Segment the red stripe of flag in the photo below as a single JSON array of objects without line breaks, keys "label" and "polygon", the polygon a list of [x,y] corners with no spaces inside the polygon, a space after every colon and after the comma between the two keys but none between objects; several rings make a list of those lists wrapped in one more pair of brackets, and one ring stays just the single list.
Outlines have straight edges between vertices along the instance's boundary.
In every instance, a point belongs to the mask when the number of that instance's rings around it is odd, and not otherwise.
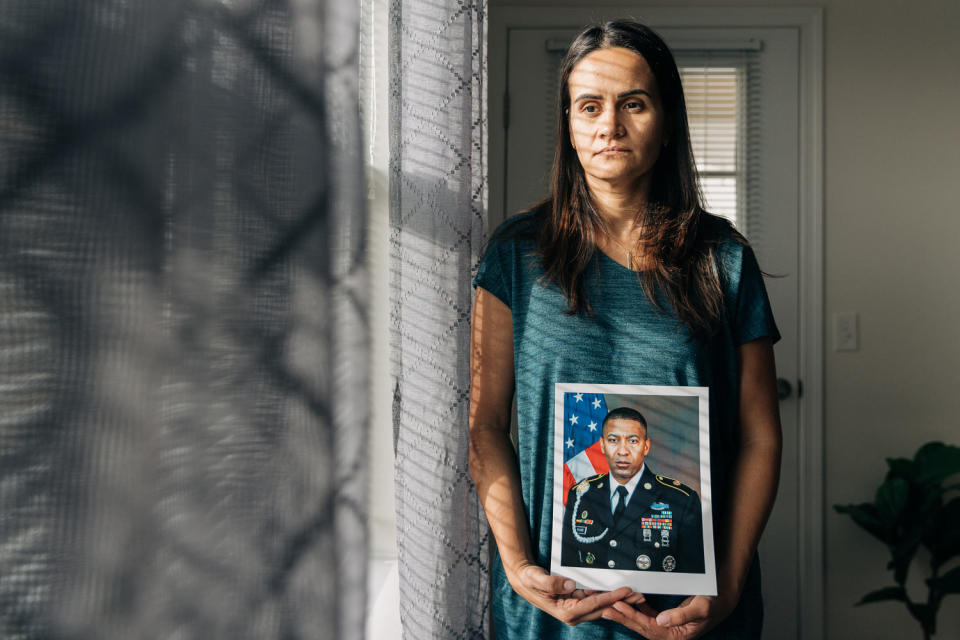
[{"label": "red stripe of flag", "polygon": [[563,492],[562,497],[564,505],[566,504],[567,495],[569,494],[569,490],[573,487],[576,481],[573,475],[565,463],[563,466]]},{"label": "red stripe of flag", "polygon": [[585,450],[586,453],[597,474],[608,472],[608,467],[606,459],[601,449],[601,443],[599,439],[597,441]]}]

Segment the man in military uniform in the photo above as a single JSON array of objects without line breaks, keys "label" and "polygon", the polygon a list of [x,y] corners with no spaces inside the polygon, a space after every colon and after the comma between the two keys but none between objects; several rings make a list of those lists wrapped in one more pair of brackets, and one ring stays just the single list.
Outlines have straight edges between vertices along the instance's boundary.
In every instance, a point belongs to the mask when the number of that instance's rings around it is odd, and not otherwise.
[{"label": "man in military uniform", "polygon": [[590,477],[571,488],[567,497],[563,523],[561,565],[629,570],[704,573],[701,508],[698,493],[673,478],[655,474],[644,462],[652,444],[647,435],[647,422],[640,412],[626,406],[611,410],[603,420],[601,447],[611,472]]}]

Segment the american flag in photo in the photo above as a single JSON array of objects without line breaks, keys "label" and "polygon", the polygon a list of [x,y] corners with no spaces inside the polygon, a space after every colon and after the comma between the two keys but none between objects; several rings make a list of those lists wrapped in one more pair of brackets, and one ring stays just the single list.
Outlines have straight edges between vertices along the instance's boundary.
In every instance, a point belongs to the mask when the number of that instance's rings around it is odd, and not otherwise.
[{"label": "american flag in photo", "polygon": [[608,471],[606,460],[600,448],[600,438],[602,434],[602,422],[608,411],[604,394],[564,392],[564,441],[563,496],[564,504],[570,488],[585,478]]}]

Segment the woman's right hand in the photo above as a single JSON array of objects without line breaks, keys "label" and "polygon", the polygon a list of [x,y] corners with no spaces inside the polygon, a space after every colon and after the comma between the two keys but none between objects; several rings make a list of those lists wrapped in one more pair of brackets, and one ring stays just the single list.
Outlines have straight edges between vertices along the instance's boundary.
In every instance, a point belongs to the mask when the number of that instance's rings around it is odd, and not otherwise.
[{"label": "woman's right hand", "polygon": [[577,590],[573,580],[559,576],[552,576],[540,566],[528,563],[509,573],[508,578],[515,591],[533,605],[568,625],[574,625],[599,618],[606,607],[612,606],[615,602],[623,600],[633,593],[627,586],[614,591],[600,592]]}]

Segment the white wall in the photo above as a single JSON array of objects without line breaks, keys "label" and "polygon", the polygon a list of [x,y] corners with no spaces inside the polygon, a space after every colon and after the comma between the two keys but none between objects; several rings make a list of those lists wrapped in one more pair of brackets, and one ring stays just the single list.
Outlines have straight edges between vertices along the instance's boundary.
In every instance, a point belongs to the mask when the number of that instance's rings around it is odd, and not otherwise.
[{"label": "white wall", "polygon": [[[954,0],[827,0],[823,2],[736,0],[736,6],[823,6],[825,13],[825,327],[835,312],[859,312],[861,348],[855,352],[834,352],[829,338],[826,353],[825,468],[826,478],[826,619],[828,639],[921,637],[919,629],[898,602],[852,607],[866,591],[893,583],[884,567],[887,551],[828,505],[869,500],[885,471],[885,457],[910,456],[921,443],[934,439],[960,444],[960,198],[960,4]],[[950,596],[942,606],[938,638],[960,638],[960,596]],[[491,14],[505,4],[549,7],[587,4],[582,0],[490,1]],[[625,14],[642,15],[642,6],[674,5],[670,2],[644,3],[606,0],[603,5],[624,5]],[[721,6],[735,4],[713,0],[700,0],[699,6]]]}]

